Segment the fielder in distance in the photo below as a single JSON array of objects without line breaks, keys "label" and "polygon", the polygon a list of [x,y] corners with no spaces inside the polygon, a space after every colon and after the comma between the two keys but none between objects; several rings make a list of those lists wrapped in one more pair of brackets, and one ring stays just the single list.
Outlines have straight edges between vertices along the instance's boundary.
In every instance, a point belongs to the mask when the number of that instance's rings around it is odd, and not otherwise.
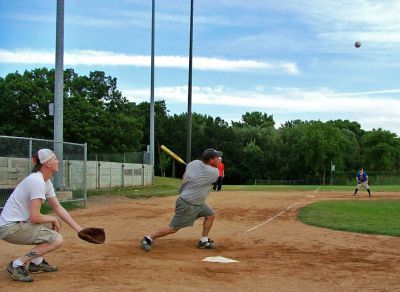
[{"label": "fielder in distance", "polygon": [[357,193],[359,189],[364,188],[368,191],[369,197],[372,197],[370,190],[370,188],[368,182],[368,177],[367,173],[362,169],[364,168],[360,168],[356,175],[357,186],[353,195],[354,197]]}]

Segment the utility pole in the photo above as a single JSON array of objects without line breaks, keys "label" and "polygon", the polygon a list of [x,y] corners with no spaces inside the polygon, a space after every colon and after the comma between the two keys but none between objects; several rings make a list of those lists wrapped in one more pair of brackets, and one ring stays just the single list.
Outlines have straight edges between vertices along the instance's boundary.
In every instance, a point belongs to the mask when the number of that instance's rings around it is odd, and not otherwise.
[{"label": "utility pole", "polygon": [[188,164],[191,160],[191,145],[192,123],[192,62],[193,40],[193,2],[195,1],[191,0],[190,22],[190,32],[189,53],[189,67],[188,88],[188,107],[187,114],[188,118],[187,125],[187,142],[186,161]]},{"label": "utility pole", "polygon": [[152,178],[152,183],[154,183],[154,150],[155,142],[154,135],[155,137],[154,130],[154,63],[155,31],[155,0],[152,0],[152,22],[151,45],[151,82],[150,105],[150,115],[149,113],[150,121],[150,142],[149,140],[150,163],[152,166],[153,171]]},{"label": "utility pole", "polygon": [[64,0],[57,0],[56,32],[56,43],[55,66],[55,77],[54,100],[54,151],[59,161],[59,171],[56,173],[54,182],[56,190],[63,190],[64,186],[63,179],[63,80],[63,68],[64,46]]}]

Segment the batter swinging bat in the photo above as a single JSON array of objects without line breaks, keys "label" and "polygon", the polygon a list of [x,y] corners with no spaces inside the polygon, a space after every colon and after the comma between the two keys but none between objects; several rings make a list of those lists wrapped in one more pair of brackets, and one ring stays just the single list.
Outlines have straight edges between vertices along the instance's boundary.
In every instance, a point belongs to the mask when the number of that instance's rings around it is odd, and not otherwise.
[{"label": "batter swinging bat", "polygon": [[187,165],[185,161],[182,159],[176,154],[166,147],[167,146],[161,145],[161,147],[160,148],[169,155],[177,161],[185,165]]}]

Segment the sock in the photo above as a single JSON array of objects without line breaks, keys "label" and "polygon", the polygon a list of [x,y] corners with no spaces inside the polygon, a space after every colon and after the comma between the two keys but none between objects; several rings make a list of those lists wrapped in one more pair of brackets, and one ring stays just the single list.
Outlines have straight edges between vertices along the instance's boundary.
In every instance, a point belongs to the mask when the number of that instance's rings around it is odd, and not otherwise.
[{"label": "sock", "polygon": [[354,195],[357,194],[358,190],[358,188],[356,188],[354,194]]},{"label": "sock", "polygon": [[13,264],[12,264],[14,268],[19,266],[23,266],[25,264],[19,259],[17,259],[13,261]]},{"label": "sock", "polygon": [[147,242],[147,243],[151,244],[153,241],[153,240],[150,235],[146,236],[145,237],[145,238]]},{"label": "sock", "polygon": [[32,263],[36,265],[38,265],[42,263],[43,261],[43,257],[40,256],[40,257],[35,258],[31,260]]},{"label": "sock", "polygon": [[370,189],[367,189],[368,192],[371,197]]},{"label": "sock", "polygon": [[208,237],[203,237],[203,235],[200,239],[201,242],[203,243],[208,242]]}]

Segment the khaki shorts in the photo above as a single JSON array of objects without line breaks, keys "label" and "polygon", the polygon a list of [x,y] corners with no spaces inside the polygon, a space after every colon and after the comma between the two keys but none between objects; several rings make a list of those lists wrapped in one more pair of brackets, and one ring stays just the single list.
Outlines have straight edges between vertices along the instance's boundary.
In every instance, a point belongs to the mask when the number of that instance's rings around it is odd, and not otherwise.
[{"label": "khaki shorts", "polygon": [[175,215],[172,220],[168,226],[176,230],[186,227],[193,226],[194,222],[200,217],[206,217],[215,215],[214,210],[210,208],[207,204],[195,205],[191,204],[184,200],[180,196],[176,201]]},{"label": "khaki shorts", "polygon": [[357,188],[360,190],[362,187],[366,189],[369,189],[369,186],[367,181],[365,181],[357,184]]},{"label": "khaki shorts", "polygon": [[51,243],[55,241],[59,237],[59,233],[41,224],[36,224],[28,222],[20,222],[0,227],[0,238],[7,242],[15,244],[24,245],[34,245],[46,242],[47,243]]}]

